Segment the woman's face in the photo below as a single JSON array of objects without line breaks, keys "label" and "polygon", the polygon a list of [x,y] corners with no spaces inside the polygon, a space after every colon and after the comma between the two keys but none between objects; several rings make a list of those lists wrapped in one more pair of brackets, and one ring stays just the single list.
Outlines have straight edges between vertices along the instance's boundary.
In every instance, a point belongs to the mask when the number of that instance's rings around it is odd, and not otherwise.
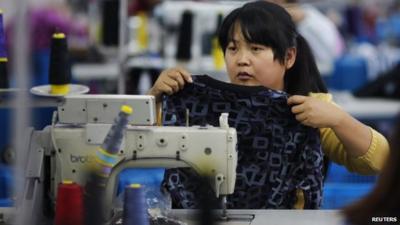
[{"label": "woman's face", "polygon": [[[281,63],[276,59],[274,59],[274,54],[271,48],[263,45],[248,43],[243,36],[240,25],[236,24],[234,28],[234,32],[233,41],[229,43],[225,51],[225,59],[227,70],[231,83],[236,84],[250,86],[264,86],[271,89],[280,90],[284,90],[284,76],[286,69],[290,68],[293,64],[290,60],[285,60],[285,63]],[[288,54],[291,57],[295,57],[295,50],[293,47],[292,52],[294,55]]]}]

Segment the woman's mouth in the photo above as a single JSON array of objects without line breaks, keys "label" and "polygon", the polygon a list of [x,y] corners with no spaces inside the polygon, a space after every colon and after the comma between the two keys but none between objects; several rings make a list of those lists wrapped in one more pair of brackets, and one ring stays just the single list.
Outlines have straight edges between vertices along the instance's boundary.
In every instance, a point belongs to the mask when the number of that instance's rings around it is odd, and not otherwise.
[{"label": "woman's mouth", "polygon": [[245,72],[240,72],[237,74],[237,78],[242,81],[246,81],[250,79],[252,79],[252,75],[249,74]]}]

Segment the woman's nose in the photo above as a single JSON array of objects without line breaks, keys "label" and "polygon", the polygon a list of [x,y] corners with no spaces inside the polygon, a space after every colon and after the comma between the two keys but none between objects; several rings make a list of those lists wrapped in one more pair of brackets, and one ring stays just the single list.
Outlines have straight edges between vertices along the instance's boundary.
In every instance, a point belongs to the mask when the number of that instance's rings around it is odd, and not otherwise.
[{"label": "woman's nose", "polygon": [[249,60],[248,54],[244,51],[240,51],[238,55],[237,61],[237,65],[240,66],[245,66],[249,65],[250,61]]}]

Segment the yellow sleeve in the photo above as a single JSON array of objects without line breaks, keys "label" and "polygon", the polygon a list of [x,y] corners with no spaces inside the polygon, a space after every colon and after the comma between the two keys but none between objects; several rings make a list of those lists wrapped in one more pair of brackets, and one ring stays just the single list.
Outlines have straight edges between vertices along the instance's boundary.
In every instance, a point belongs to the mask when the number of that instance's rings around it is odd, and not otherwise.
[{"label": "yellow sleeve", "polygon": [[[343,165],[350,171],[365,175],[370,175],[377,174],[381,170],[386,159],[389,154],[389,146],[388,142],[384,136],[375,130],[371,128],[370,129],[372,133],[372,138],[370,146],[366,154],[362,156],[357,157],[353,157],[347,154],[347,152],[343,145],[337,137],[333,130],[329,128],[321,128],[320,130],[322,146],[324,152],[328,157],[328,158],[336,163]],[[309,95],[320,99],[335,104],[332,100],[332,96],[329,94],[315,93]]]},{"label": "yellow sleeve", "polygon": [[353,157],[348,155],[343,145],[340,141],[335,134],[332,129],[328,128],[320,128],[322,147],[325,154],[327,155],[329,159],[339,164],[343,165],[350,171],[365,175],[370,175],[377,174],[381,170],[389,152],[389,146],[387,141],[385,137],[373,129],[371,127],[370,129],[372,133],[372,140],[369,148],[366,154],[362,156],[358,157]]}]

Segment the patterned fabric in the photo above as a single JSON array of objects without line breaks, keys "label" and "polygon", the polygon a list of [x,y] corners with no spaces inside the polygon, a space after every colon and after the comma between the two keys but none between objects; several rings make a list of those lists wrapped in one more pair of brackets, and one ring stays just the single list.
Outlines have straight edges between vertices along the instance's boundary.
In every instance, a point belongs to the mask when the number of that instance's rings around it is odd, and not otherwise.
[{"label": "patterned fabric", "polygon": [[[303,190],[305,201],[305,208],[319,208],[322,198],[322,192],[323,176],[322,171],[323,157],[318,130],[298,123],[287,104],[288,93],[275,91],[262,87],[251,87],[231,84],[219,81],[205,75],[201,76],[193,76],[194,83],[185,85],[184,89],[173,95],[164,97],[163,108],[163,125],[185,126],[186,109],[190,110],[189,125],[208,125],[219,126],[219,115],[224,112],[229,112],[229,126],[237,128],[238,140],[238,158],[237,177],[234,194],[228,196],[228,208],[243,209],[259,209],[266,208],[287,209],[292,208],[297,200],[296,192],[297,188]],[[174,207],[183,208],[199,208],[195,196],[204,195],[197,190],[198,184],[193,169],[168,169],[163,182],[171,194]]]}]

